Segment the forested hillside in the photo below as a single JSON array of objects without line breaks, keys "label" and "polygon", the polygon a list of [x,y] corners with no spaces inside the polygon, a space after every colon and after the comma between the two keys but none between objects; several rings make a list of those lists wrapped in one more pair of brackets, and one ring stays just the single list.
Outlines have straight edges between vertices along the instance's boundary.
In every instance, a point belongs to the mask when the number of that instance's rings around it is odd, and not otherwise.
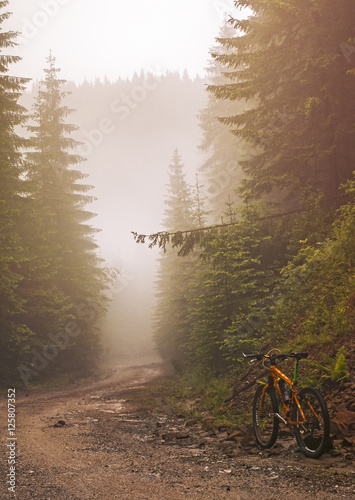
[{"label": "forested hillside", "polygon": [[[155,307],[153,334],[157,351],[180,371],[195,371],[207,375],[241,370],[241,353],[269,346],[293,348],[334,342],[354,329],[354,280],[355,50],[354,31],[355,7],[353,0],[277,1],[237,1],[236,7],[251,9],[249,17],[225,21],[212,48],[206,79],[171,72],[161,75],[148,70],[139,72],[131,78],[79,83],[62,81],[52,53],[44,66],[43,80],[26,90],[27,80],[11,76],[11,67],[19,58],[6,55],[17,39],[15,32],[0,32],[1,152],[0,162],[1,188],[0,219],[1,369],[3,378],[16,376],[26,383],[43,375],[49,365],[53,374],[92,367],[102,344],[113,358],[137,356],[150,350],[151,312]],[[136,240],[160,246],[160,255],[135,244],[130,231],[135,231]],[[0,22],[10,17],[4,0]]]},{"label": "forested hillside", "polygon": [[[354,495],[355,404],[355,0],[225,0],[168,2],[69,0],[0,0],[0,386],[5,390],[0,415],[6,423],[0,437],[6,459],[0,462],[1,484],[19,498],[255,498],[262,492],[293,498],[299,492],[312,500]],[[42,74],[37,71],[39,54],[47,45]],[[20,68],[26,68],[37,81],[28,80]]]},{"label": "forested hillside", "polygon": [[253,14],[246,20],[233,19],[222,28],[217,44],[211,51],[211,76],[208,88],[209,102],[200,116],[204,139],[201,145],[208,157],[200,168],[214,188],[207,201],[211,211],[208,221],[196,226],[180,217],[182,213],[194,214],[192,199],[185,194],[183,169],[175,171],[179,181],[170,184],[167,202],[169,209],[164,231],[147,235],[135,234],[136,241],[159,246],[167,251],[161,265],[160,292],[170,304],[159,311],[157,345],[162,355],[171,360],[180,371],[194,371],[207,375],[242,369],[242,353],[272,347],[291,349],[332,344],[335,352],[341,348],[340,339],[354,329],[355,278],[354,273],[354,246],[355,92],[355,45],[353,29],[355,6],[352,1],[340,2],[322,0],[311,2],[236,1],[237,6],[250,8]]},{"label": "forested hillside", "polygon": [[[152,342],[152,317],[156,301],[154,283],[157,270],[157,253],[149,253],[135,245],[130,231],[137,229],[154,229],[160,225],[166,187],[169,180],[166,165],[176,147],[183,155],[190,183],[194,183],[196,170],[203,157],[198,148],[201,138],[201,132],[198,126],[198,115],[206,102],[205,81],[198,77],[193,79],[186,74],[170,73],[162,75],[141,72],[128,79],[118,78],[116,82],[105,81],[85,82],[79,85],[69,82],[63,83],[63,91],[67,92],[64,103],[75,112],[71,113],[77,127],[71,134],[79,142],[74,151],[85,159],[80,166],[92,188],[92,203],[90,207],[95,216],[94,222],[99,231],[95,236],[99,255],[111,269],[110,274],[112,280],[106,294],[110,301],[110,306],[100,326],[100,340],[103,350],[102,355],[110,361],[125,361],[155,354]],[[32,108],[39,86],[35,81],[32,89],[21,96],[21,104],[28,109]]]}]

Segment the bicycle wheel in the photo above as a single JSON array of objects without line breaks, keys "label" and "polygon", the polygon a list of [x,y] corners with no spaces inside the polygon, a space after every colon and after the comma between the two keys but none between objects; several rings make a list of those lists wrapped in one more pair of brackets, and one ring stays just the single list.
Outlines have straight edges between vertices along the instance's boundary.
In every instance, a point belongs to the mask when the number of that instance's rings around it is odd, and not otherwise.
[{"label": "bicycle wheel", "polygon": [[278,411],[278,406],[274,390],[269,387],[268,386],[264,392],[264,385],[258,387],[254,397],[253,406],[253,423],[254,431],[257,443],[263,449],[272,447],[275,443],[277,438],[279,426],[279,421],[275,415]]},{"label": "bicycle wheel", "polygon": [[[310,387],[301,390],[298,396],[299,402],[305,417],[305,421],[294,426],[295,437],[300,448],[304,455],[311,458],[319,458],[326,450],[329,441],[330,425],[328,410],[322,396],[316,389]],[[295,404],[293,415],[294,422],[298,422],[302,420],[299,408]]]}]

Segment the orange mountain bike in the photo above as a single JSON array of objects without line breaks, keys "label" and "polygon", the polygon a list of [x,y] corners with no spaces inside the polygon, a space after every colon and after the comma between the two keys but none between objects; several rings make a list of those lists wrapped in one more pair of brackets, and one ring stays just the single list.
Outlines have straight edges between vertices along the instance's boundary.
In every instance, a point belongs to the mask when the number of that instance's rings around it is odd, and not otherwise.
[{"label": "orange mountain bike", "polygon": [[[296,386],[298,375],[298,366],[301,359],[308,357],[308,353],[301,352],[286,354],[273,354],[271,350],[268,354],[243,354],[244,358],[261,361],[269,362],[268,371],[268,380],[267,384],[260,385],[256,391],[253,403],[253,425],[256,439],[258,446],[264,449],[273,447],[277,439],[280,423],[290,426],[293,430],[300,449],[306,457],[319,458],[326,451],[329,442],[330,426],[328,410],[322,396],[315,388],[309,387],[299,390]],[[277,360],[285,360],[289,358],[294,358],[295,362],[293,380],[290,379],[279,370],[276,365]],[[283,417],[279,412],[279,401],[282,407]]]}]

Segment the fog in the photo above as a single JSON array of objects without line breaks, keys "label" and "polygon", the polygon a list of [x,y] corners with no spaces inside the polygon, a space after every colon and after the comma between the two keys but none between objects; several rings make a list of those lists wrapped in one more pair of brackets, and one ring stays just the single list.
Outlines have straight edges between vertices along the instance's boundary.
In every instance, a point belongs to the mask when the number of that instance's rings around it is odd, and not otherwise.
[{"label": "fog", "polygon": [[45,59],[51,49],[58,59],[65,79],[81,83],[85,78],[92,81],[96,78],[114,80],[118,77],[131,78],[135,71],[153,69],[157,72],[176,71],[183,72],[186,67],[191,75],[203,74],[208,54],[208,49],[213,43],[226,12],[235,11],[233,0],[181,0],[177,2],[173,0],[133,0],[101,0],[99,4],[94,0],[29,0],[11,1],[8,8],[14,13],[8,23],[11,29],[20,32],[18,53],[23,59],[13,70],[13,74],[39,79]]},{"label": "fog", "polygon": [[[202,155],[198,148],[201,138],[197,115],[205,104],[205,81],[200,78],[190,79],[186,72],[182,76],[176,72],[163,75],[134,75],[132,79],[117,79],[116,83],[98,81],[79,85],[69,82],[64,89],[72,93],[65,99],[65,104],[75,111],[67,119],[80,128],[73,136],[81,143],[75,151],[87,159],[79,167],[88,176],[86,183],[93,186],[91,193],[97,200],[87,208],[98,215],[92,219],[92,225],[100,230],[95,239],[99,246],[98,253],[108,267],[115,269],[114,280],[108,293],[112,302],[106,318],[102,325],[103,343],[108,361],[116,360],[120,362],[155,354],[151,340],[155,295],[154,282],[156,278],[158,250],[136,244],[130,231],[146,233],[161,230],[168,179],[168,168],[174,149],[178,148],[184,162],[188,181],[194,185],[196,171],[202,160]],[[29,109],[38,90],[36,84],[31,92],[25,94],[21,102]]]},{"label": "fog", "polygon": [[11,67],[11,74],[32,79],[20,102],[30,111],[38,89],[38,83],[43,77],[50,49],[61,71],[58,76],[68,82],[65,89],[71,92],[64,104],[75,110],[67,120],[79,127],[74,138],[82,143],[76,151],[87,160],[79,168],[88,175],[87,183],[93,186],[92,194],[97,200],[86,208],[98,215],[91,222],[100,231],[97,235],[98,253],[107,266],[117,269],[117,275],[108,293],[112,302],[102,329],[104,347],[109,358],[121,360],[152,353],[152,315],[155,305],[154,287],[159,251],[135,244],[131,231],[150,233],[161,229],[168,178],[168,167],[174,149],[178,148],[186,169],[187,179],[191,184],[195,184],[195,173],[203,161],[198,147],[202,140],[197,116],[206,104],[205,73],[210,51],[226,14],[235,11],[233,0],[202,0],[177,2],[156,0],[150,2],[102,0],[99,10],[94,0],[26,0],[26,2],[10,2],[8,7],[12,14],[3,26],[19,33],[18,46],[11,51],[22,59]]}]

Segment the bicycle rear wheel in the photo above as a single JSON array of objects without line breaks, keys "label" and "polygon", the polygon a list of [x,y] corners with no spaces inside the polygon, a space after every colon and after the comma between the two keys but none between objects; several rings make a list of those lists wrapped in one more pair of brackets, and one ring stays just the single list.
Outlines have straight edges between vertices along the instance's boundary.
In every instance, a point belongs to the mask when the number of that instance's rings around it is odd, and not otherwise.
[{"label": "bicycle rear wheel", "polygon": [[279,426],[279,420],[275,416],[278,412],[278,406],[274,390],[267,386],[264,392],[264,385],[258,387],[254,397],[253,406],[253,423],[254,431],[257,443],[263,449],[272,447],[275,443],[277,438]]},{"label": "bicycle rear wheel", "polygon": [[310,387],[301,390],[298,396],[299,402],[305,417],[305,422],[301,422],[301,415],[299,408],[295,405],[293,418],[295,422],[300,422],[300,423],[294,426],[295,437],[300,448],[304,455],[311,458],[319,458],[326,450],[329,442],[330,426],[329,416],[327,408],[322,396],[316,389]]}]

